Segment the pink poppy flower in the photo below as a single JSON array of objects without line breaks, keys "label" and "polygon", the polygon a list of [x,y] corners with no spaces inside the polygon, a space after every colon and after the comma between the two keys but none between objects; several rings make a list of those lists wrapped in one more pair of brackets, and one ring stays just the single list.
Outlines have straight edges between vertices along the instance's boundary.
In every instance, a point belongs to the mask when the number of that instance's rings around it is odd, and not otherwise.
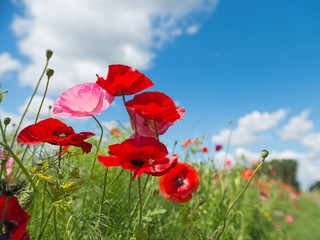
[{"label": "pink poppy flower", "polygon": [[285,216],[285,219],[288,224],[292,224],[294,221],[294,217],[288,214]]},{"label": "pink poppy flower", "polygon": [[77,119],[85,117],[90,117],[97,114],[100,114],[102,110],[107,109],[114,100],[114,96],[110,94],[103,89],[96,83],[87,83],[83,84],[80,84],[73,87],[64,92],[59,98],[54,101],[53,106],[53,114],[64,119],[69,117]]},{"label": "pink poppy flower", "polygon": [[[12,171],[12,166],[14,162],[14,159],[10,156],[9,156],[6,163],[6,172],[7,176],[11,176],[10,175]],[[0,148],[0,160],[4,157],[5,157],[4,153]],[[1,170],[1,166],[0,168]]]},{"label": "pink poppy flower", "polygon": [[232,162],[229,160],[228,159],[225,163],[226,168],[227,167],[232,166]]},{"label": "pink poppy flower", "polygon": [[[137,133],[139,136],[152,137],[156,137],[156,132],[155,127],[154,120],[147,118],[146,118],[139,114],[135,110],[131,109],[128,109],[137,127]],[[168,128],[174,124],[174,122],[182,119],[185,113],[184,109],[182,108],[178,108],[177,106],[177,111],[180,116],[181,117],[173,122],[160,121],[156,121],[157,130],[159,135],[163,135],[168,129]],[[134,126],[130,118],[132,129],[133,130],[134,130]]]}]

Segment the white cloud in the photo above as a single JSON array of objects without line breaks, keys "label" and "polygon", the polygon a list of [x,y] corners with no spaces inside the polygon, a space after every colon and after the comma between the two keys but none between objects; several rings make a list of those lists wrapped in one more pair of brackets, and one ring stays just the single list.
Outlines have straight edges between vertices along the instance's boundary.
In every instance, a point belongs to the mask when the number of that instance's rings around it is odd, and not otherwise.
[{"label": "white cloud", "polygon": [[13,58],[12,58],[10,54],[6,52],[0,54],[0,79],[8,72],[19,70],[21,67],[21,66],[20,62]]},{"label": "white cloud", "polygon": [[193,25],[189,27],[186,29],[186,32],[191,35],[197,33],[199,31],[200,27],[200,25]]},{"label": "white cloud", "polygon": [[109,0],[50,0],[44,1],[24,0],[25,8],[25,16],[16,17],[12,24],[12,29],[19,38],[18,46],[21,53],[30,58],[30,64],[26,66],[19,76],[20,83],[24,85],[35,86],[35,77],[39,75],[44,64],[44,50],[49,48],[53,50],[54,54],[49,66],[55,70],[55,74],[52,80],[56,83],[51,85],[50,90],[56,94],[79,83],[96,81],[95,73],[106,77],[108,64],[117,63],[127,64],[142,71],[150,67],[155,56],[154,49],[173,39],[190,26],[194,26],[198,24],[189,17],[193,14],[211,13],[217,4],[218,0],[164,0],[160,1],[154,0],[138,0],[134,1],[128,0],[115,1]]},{"label": "white cloud", "polygon": [[[247,114],[239,119],[237,123],[237,128],[233,130],[232,134],[231,145],[236,146],[242,146],[250,144],[259,142],[266,138],[264,136],[259,134],[259,133],[273,128],[277,126],[280,121],[286,117],[287,111],[283,109],[280,109],[273,113],[253,111],[252,113]],[[230,130],[226,129],[221,131],[219,135],[214,135],[212,138],[212,142],[217,143],[226,144],[229,138]]]},{"label": "white cloud", "polygon": [[280,137],[284,140],[298,140],[305,136],[313,127],[314,126],[313,122],[307,119],[310,112],[311,111],[305,110],[299,115],[291,118],[288,124],[283,127],[283,129],[279,131],[279,133]]},{"label": "white cloud", "polygon": [[313,132],[315,133],[311,133],[304,137],[301,142],[302,142],[302,144],[308,147],[312,152],[319,153],[320,155],[320,132]]},{"label": "white cloud", "polygon": [[111,120],[113,121],[104,121],[101,123],[102,125],[103,126],[110,131],[111,130],[114,128],[117,128],[119,125],[117,121],[115,120]]},{"label": "white cloud", "polygon": [[[34,121],[36,117],[42,100],[42,96],[38,95],[35,95],[30,105],[26,115],[26,118],[31,120]],[[50,116],[53,117],[52,114],[52,110],[50,109],[49,111],[49,106],[51,106],[52,108],[53,103],[53,99],[46,97],[43,103],[39,117],[39,119],[42,119],[50,117]],[[28,97],[25,101],[23,105],[19,108],[19,111],[21,115],[23,114],[26,108],[28,103],[29,103],[30,97]]]}]

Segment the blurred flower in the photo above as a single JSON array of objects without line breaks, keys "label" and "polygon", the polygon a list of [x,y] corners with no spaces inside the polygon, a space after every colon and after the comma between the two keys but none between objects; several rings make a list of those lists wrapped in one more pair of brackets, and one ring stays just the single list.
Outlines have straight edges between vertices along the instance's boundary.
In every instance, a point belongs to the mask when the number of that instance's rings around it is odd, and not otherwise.
[{"label": "blurred flower", "polygon": [[98,85],[114,96],[121,96],[122,94],[127,95],[131,95],[142,91],[154,85],[152,81],[147,77],[141,73],[137,70],[125,65],[115,64],[117,65],[109,65],[108,75],[107,75],[106,79],[102,78],[97,75],[98,79],[96,82]]},{"label": "blurred flower", "polygon": [[69,117],[77,119],[85,117],[90,117],[97,114],[100,114],[102,110],[107,109],[114,100],[114,96],[110,94],[103,89],[95,83],[83,83],[75,86],[62,93],[59,98],[54,101],[53,106],[53,114],[64,119]]},{"label": "blurred flower", "polygon": [[251,164],[258,165],[259,164],[259,160],[255,159],[254,158],[251,162],[253,163]]},{"label": "blurred flower", "polygon": [[294,221],[294,217],[288,214],[285,216],[285,219],[288,224],[292,224]]},{"label": "blurred flower", "polygon": [[[137,127],[137,132],[139,136],[152,137],[157,137],[156,134],[156,130],[154,120],[147,118],[146,118],[139,114],[134,110],[133,109],[129,109],[129,111]],[[157,131],[159,135],[163,135],[167,130],[170,126],[172,126],[174,122],[159,121],[155,121],[156,123]],[[184,115],[184,111],[178,111],[179,115],[180,113],[180,118],[175,121],[180,120],[181,120]],[[133,130],[134,130],[134,125],[130,118],[131,125]]]},{"label": "blurred flower", "polygon": [[25,240],[29,240],[30,238],[27,232],[26,231],[26,226],[30,217],[19,204],[18,199],[14,196],[7,196],[1,195],[0,198],[0,216],[4,215],[3,214],[4,209],[7,197],[10,198],[9,201],[6,211],[5,216],[3,223],[4,223],[5,233],[0,233],[0,239]]},{"label": "blurred flower", "polygon": [[123,169],[133,171],[134,173],[134,178],[138,178],[144,173],[149,174],[155,176],[160,176],[166,173],[176,165],[178,158],[177,154],[170,157],[166,157],[168,153],[165,145],[160,142],[156,139],[151,137],[140,137],[132,139],[128,139],[120,144],[115,144],[108,147],[111,153],[111,156],[102,156],[98,155],[98,161],[103,163],[106,168],[110,167],[121,166]]},{"label": "blurred flower", "polygon": [[242,170],[242,178],[246,180],[249,180],[252,175],[254,171],[253,169],[246,169]]},{"label": "blurred flower", "polygon": [[139,114],[145,118],[154,120],[160,122],[164,122],[173,124],[177,121],[182,119],[185,113],[185,109],[178,106],[174,104],[173,100],[165,94],[160,92],[144,92],[134,96],[134,98],[126,103],[125,106],[130,109],[135,110]]},{"label": "blurred flower", "polygon": [[276,222],[274,222],[274,226],[276,229],[280,229],[280,225]]},{"label": "blurred flower", "polygon": [[121,138],[125,136],[125,133],[123,132],[118,128],[113,128],[110,130],[110,134],[113,138],[117,139]]},{"label": "blurred flower", "polygon": [[209,153],[209,149],[206,147],[202,147],[201,150],[203,153]]},{"label": "blurred flower", "polygon": [[273,176],[277,175],[277,171],[273,169],[270,171]]},{"label": "blurred flower", "polygon": [[182,145],[182,147],[186,147],[192,143],[190,139],[189,139],[185,140],[185,141]]},{"label": "blurred flower", "polygon": [[232,161],[228,160],[225,162],[225,166],[227,167],[232,166]]},{"label": "blurred flower", "polygon": [[[12,166],[14,162],[14,159],[9,155],[7,159],[6,166],[6,172],[7,176],[11,176],[10,175],[12,172]],[[6,158],[6,154],[0,149],[0,160],[2,160]],[[0,168],[1,170],[1,166],[0,164]]]},{"label": "blurred flower", "polygon": [[289,195],[290,199],[294,200],[297,199],[297,195],[296,194],[291,192]]},{"label": "blurred flower", "polygon": [[29,126],[23,129],[19,134],[16,140],[20,143],[23,143],[27,145],[35,145],[41,142],[46,142],[54,145],[65,146],[71,145],[74,146],[81,147],[83,152],[88,153],[91,151],[92,144],[83,141],[95,134],[89,132],[83,132],[76,134],[73,129],[60,121],[52,118],[48,118],[37,123]]},{"label": "blurred flower", "polygon": [[178,164],[170,171],[166,174],[160,177],[159,184],[162,195],[169,200],[175,203],[183,203],[188,201],[192,199],[192,193],[196,192],[200,183],[200,178],[195,168],[191,165],[187,163],[182,162],[178,162]]},{"label": "blurred flower", "polygon": [[217,150],[215,151],[220,151],[222,149],[222,145],[216,145],[215,149]]},{"label": "blurred flower", "polygon": [[201,142],[201,140],[199,139],[194,139],[196,140],[191,140],[191,144],[200,144]]}]

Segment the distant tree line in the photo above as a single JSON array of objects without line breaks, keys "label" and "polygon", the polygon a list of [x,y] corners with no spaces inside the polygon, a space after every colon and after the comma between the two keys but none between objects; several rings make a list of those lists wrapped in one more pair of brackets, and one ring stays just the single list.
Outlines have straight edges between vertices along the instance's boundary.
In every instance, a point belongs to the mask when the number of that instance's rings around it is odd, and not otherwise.
[{"label": "distant tree line", "polygon": [[299,183],[297,180],[297,171],[298,165],[297,161],[290,159],[274,159],[272,160],[264,163],[264,164],[261,170],[261,173],[265,174],[282,182],[290,184],[296,189],[299,190]]}]

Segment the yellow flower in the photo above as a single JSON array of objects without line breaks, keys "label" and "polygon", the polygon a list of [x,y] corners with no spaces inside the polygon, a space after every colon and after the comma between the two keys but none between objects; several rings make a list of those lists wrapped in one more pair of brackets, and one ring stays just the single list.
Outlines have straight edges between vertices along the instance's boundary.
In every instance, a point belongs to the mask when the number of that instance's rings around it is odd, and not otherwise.
[{"label": "yellow flower", "polygon": [[45,175],[38,173],[40,174],[36,174],[36,177],[37,175],[39,179],[44,180],[46,181],[51,179],[53,177],[50,175]]},{"label": "yellow flower", "polygon": [[73,182],[68,182],[70,183],[65,183],[60,186],[64,189],[67,189],[73,185],[75,183]]}]

